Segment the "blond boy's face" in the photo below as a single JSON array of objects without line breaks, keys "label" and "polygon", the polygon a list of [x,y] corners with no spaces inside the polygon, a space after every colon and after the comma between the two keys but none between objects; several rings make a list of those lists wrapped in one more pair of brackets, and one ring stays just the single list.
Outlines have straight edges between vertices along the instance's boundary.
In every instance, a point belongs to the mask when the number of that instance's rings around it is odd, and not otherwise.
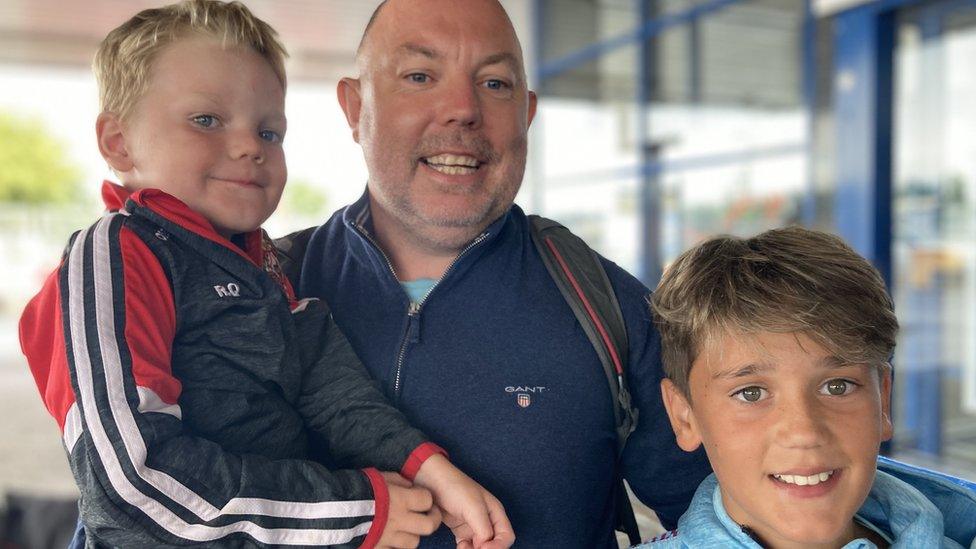
[{"label": "blond boy's face", "polygon": [[889,409],[890,374],[879,375],[876,366],[843,363],[804,334],[761,333],[757,335],[726,335],[712,340],[694,362],[689,376],[691,405],[668,380],[661,386],[680,447],[690,451],[703,444],[721,487],[724,506],[733,520],[754,530],[770,547],[839,546],[854,538],[853,516],[871,489],[880,442],[891,437]]},{"label": "blond boy's face", "polygon": [[284,91],[269,63],[255,51],[241,47],[223,48],[217,40],[205,37],[191,37],[178,40],[161,51],[154,61],[148,91],[136,104],[131,116],[121,123],[120,144],[125,155],[118,166],[110,160],[126,186],[133,189],[157,188],[173,195],[201,214],[225,237],[258,228],[276,208],[285,184],[287,172],[281,142],[285,132]]}]

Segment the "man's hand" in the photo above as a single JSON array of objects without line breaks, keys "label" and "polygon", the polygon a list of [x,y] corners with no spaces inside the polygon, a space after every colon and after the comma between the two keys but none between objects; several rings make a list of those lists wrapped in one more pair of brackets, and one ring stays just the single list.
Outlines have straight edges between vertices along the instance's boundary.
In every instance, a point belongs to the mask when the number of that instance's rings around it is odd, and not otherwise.
[{"label": "man's hand", "polygon": [[433,496],[429,490],[421,487],[415,487],[399,474],[384,472],[382,475],[387,484],[389,496],[389,511],[388,518],[381,537],[377,544],[378,548],[410,549],[417,547],[421,536],[431,535],[439,526],[442,518],[440,510],[433,505]]},{"label": "man's hand", "polygon": [[511,546],[515,540],[513,529],[501,503],[485,489],[453,465],[443,455],[437,454],[427,459],[422,465],[414,479],[415,485],[427,488],[432,492],[434,501],[444,513],[444,522],[453,532],[460,549],[505,549]]}]

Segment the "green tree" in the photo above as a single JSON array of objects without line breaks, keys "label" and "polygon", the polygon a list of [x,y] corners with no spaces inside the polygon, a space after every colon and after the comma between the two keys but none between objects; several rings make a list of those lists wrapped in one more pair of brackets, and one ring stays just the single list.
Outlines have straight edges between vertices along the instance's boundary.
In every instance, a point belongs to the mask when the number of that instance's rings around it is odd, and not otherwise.
[{"label": "green tree", "polygon": [[27,204],[54,204],[71,202],[79,198],[80,170],[68,160],[63,146],[39,121],[19,118],[5,113],[0,113],[0,202]]},{"label": "green tree", "polygon": [[303,179],[290,179],[285,187],[283,199],[285,209],[291,213],[306,217],[317,217],[325,215],[328,198],[324,190]]}]

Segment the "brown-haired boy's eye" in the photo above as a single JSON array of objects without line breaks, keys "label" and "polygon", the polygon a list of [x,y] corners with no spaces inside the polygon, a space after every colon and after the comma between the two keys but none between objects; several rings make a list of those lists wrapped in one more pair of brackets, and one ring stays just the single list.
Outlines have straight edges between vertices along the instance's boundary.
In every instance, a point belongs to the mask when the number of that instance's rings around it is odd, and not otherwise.
[{"label": "brown-haired boy's eye", "polygon": [[826,386],[828,393],[835,396],[839,396],[844,394],[847,392],[848,384],[845,380],[838,379],[829,381]]},{"label": "brown-haired boy's eye", "polygon": [[755,402],[761,399],[762,393],[762,389],[758,387],[748,387],[741,390],[740,394],[741,394],[743,399],[750,402]]}]

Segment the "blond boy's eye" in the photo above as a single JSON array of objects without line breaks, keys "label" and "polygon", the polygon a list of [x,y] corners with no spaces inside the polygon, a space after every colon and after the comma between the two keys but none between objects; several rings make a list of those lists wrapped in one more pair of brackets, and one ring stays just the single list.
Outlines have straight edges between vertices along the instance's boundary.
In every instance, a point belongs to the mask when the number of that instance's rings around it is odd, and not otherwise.
[{"label": "blond boy's eye", "polygon": [[733,394],[734,396],[740,400],[748,402],[757,402],[763,398],[765,390],[760,387],[751,386],[742,389]]},{"label": "blond boy's eye", "polygon": [[283,138],[281,134],[272,130],[263,130],[258,133],[261,139],[270,143],[277,144],[282,142]]},{"label": "blond boy's eye", "polygon": [[217,122],[216,116],[210,115],[197,115],[192,118],[192,120],[194,123],[202,127],[207,128],[213,127]]}]

